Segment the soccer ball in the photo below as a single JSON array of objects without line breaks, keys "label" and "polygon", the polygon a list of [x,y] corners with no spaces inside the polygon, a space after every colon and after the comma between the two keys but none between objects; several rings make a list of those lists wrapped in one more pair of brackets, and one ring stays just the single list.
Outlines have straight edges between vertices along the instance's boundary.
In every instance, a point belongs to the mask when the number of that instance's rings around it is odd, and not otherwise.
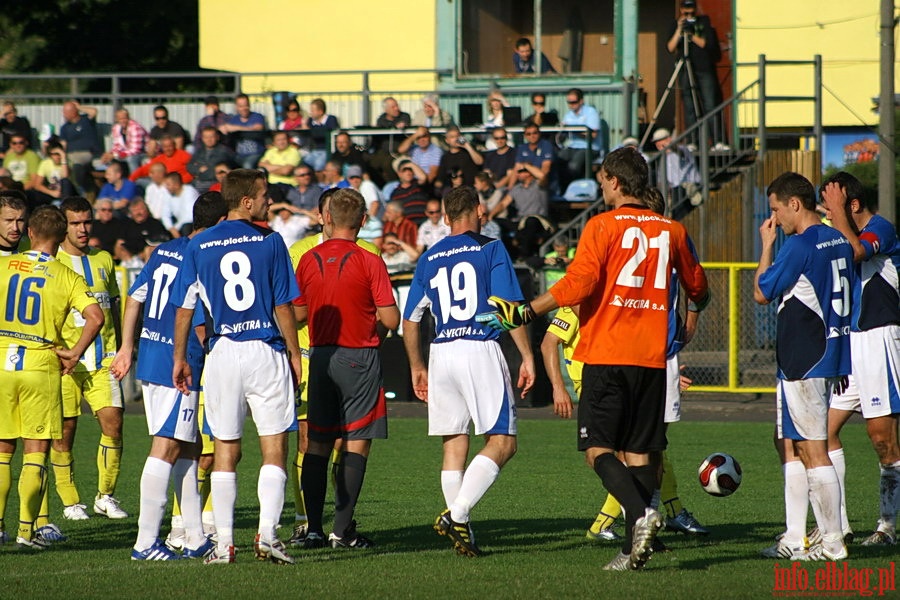
[{"label": "soccer ball", "polygon": [[699,481],[702,488],[711,495],[720,497],[729,496],[737,490],[742,480],[742,471],[740,465],[731,455],[723,453],[713,453],[702,462],[698,471]]}]

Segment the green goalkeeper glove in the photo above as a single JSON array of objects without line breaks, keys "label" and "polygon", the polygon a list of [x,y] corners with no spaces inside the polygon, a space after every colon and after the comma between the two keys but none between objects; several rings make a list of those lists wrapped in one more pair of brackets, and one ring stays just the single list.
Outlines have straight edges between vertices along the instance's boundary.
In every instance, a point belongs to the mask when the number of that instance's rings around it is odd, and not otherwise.
[{"label": "green goalkeeper glove", "polygon": [[516,305],[511,302],[496,296],[490,296],[487,302],[498,309],[495,312],[483,313],[476,315],[476,321],[499,331],[507,331],[514,329],[530,322],[535,318],[535,314],[531,307],[528,303],[521,305]]}]

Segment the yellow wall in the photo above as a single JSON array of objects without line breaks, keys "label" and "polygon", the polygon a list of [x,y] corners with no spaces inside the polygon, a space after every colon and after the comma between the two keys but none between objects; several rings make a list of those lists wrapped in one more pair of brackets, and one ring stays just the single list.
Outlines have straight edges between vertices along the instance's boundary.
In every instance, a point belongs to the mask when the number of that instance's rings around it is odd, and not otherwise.
[{"label": "yellow wall", "polygon": [[[877,124],[877,116],[872,111],[872,98],[879,95],[879,0],[735,0],[737,62],[757,62],[759,54],[764,54],[771,60],[811,60],[815,54],[821,54],[823,61],[823,120],[825,126],[856,126]],[[813,95],[812,67],[772,67],[767,70],[767,94],[772,95]],[[813,124],[812,103],[769,103],[767,107],[767,125],[779,127],[806,126]],[[739,90],[757,78],[758,70],[754,67],[738,69],[737,85]],[[842,106],[841,102],[848,105],[852,111]]]},{"label": "yellow wall", "polygon": [[[392,0],[383,4],[366,0],[257,0],[253,2],[233,0],[199,0],[200,65],[204,68],[248,73],[252,72],[359,71],[373,69],[435,69],[436,51],[435,0]],[[243,90],[248,93],[283,90],[319,92],[360,91],[362,84],[359,76],[257,77],[243,77]],[[434,76],[418,74],[414,75],[373,75],[370,79],[371,90],[432,90],[435,84]]]}]

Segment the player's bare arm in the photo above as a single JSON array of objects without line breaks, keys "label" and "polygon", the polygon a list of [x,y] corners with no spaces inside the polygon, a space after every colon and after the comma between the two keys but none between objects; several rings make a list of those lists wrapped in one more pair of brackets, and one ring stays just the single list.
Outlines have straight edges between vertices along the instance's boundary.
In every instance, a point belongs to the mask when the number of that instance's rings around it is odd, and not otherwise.
[{"label": "player's bare arm", "polygon": [[79,341],[71,349],[59,348],[55,349],[56,353],[60,360],[63,374],[70,374],[78,363],[81,356],[92,342],[99,332],[105,322],[105,318],[102,310],[98,304],[91,304],[82,311],[82,315],[85,321]]},{"label": "player's bare arm", "polygon": [[302,376],[301,356],[296,333],[297,327],[297,323],[292,305],[289,303],[275,306],[275,315],[277,324],[285,342],[291,367],[294,387],[296,388],[301,380]]},{"label": "player's bare arm", "polygon": [[416,396],[419,400],[427,403],[428,399],[428,372],[421,353],[420,327],[419,322],[411,321],[404,319],[403,324],[403,339],[410,367],[413,389]]},{"label": "player's bare arm", "polygon": [[572,414],[573,404],[565,385],[559,361],[558,349],[563,340],[554,334],[548,331],[545,335],[541,345],[541,351],[546,373],[551,384],[554,407],[554,413],[560,417],[568,419]]},{"label": "player's bare arm", "polygon": [[188,309],[180,307],[176,309],[175,330],[174,360],[173,377],[173,386],[184,394],[190,394],[190,387],[192,383],[192,376],[190,367],[187,360],[187,344],[193,318],[194,309]]},{"label": "player's bare arm", "polygon": [[761,305],[766,305],[771,301],[764,295],[759,286],[759,280],[763,273],[772,265],[774,258],[774,245],[777,234],[777,225],[774,215],[764,221],[759,229],[762,243],[762,248],[758,267],[755,274],[754,281],[754,300]]},{"label": "player's bare arm", "polygon": [[400,321],[400,313],[398,308],[395,303],[394,305],[382,307],[376,307],[376,315],[381,323],[389,330],[395,330],[399,327]]},{"label": "player's bare arm", "polygon": [[122,380],[132,367],[134,347],[134,336],[136,325],[142,309],[143,303],[137,301],[129,296],[126,300],[125,312],[121,330],[121,344],[110,366],[110,371],[117,380]]},{"label": "player's bare arm", "polygon": [[308,308],[306,305],[300,306],[293,306],[294,313],[294,317],[298,325],[301,326],[307,322],[308,318]]}]

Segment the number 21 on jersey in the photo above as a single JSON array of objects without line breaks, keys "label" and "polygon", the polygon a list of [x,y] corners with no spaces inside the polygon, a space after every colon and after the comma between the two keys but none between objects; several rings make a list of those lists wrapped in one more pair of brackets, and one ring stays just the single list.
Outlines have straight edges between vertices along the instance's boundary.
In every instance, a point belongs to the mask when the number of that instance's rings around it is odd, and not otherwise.
[{"label": "number 21 on jersey", "polygon": [[657,249],[655,276],[653,286],[657,289],[665,289],[669,278],[670,232],[664,231],[657,236],[649,239],[639,227],[630,227],[624,233],[621,244],[622,249],[633,249],[634,253],[623,266],[616,280],[617,285],[641,289],[644,285],[645,277],[637,273],[646,271],[640,266],[649,256],[649,249]]}]

